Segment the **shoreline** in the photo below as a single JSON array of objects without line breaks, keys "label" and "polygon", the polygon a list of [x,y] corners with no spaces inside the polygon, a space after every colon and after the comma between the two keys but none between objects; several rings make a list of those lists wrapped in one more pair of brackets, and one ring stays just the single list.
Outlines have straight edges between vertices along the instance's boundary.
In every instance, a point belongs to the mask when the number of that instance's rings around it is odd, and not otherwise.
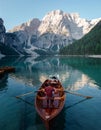
[{"label": "shoreline", "polygon": [[74,57],[84,57],[97,58],[101,58],[101,55],[58,55],[56,56],[61,56]]},{"label": "shoreline", "polygon": [[88,55],[88,57],[97,58],[101,58],[101,55]]},{"label": "shoreline", "polygon": [[[59,57],[63,56],[66,57],[64,56],[69,57],[86,57],[97,58],[101,58],[101,55],[53,55],[56,56],[61,56]],[[11,56],[12,58],[12,56],[25,57],[33,57],[31,56],[33,55],[29,56],[30,55],[26,56],[22,55],[24,56],[18,55],[20,56],[16,55],[4,55],[0,54],[0,59],[7,56]],[[39,55],[39,57],[46,56],[46,57],[49,56],[49,55]],[[50,55],[50,56],[51,56],[52,55]]]}]

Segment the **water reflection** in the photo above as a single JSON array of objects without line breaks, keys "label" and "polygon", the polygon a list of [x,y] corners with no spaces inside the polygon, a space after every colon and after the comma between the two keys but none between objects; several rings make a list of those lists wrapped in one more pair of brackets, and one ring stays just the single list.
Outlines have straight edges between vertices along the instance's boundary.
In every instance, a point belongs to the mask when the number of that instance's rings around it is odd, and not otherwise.
[{"label": "water reflection", "polygon": [[0,91],[7,90],[8,86],[7,88],[8,78],[8,74],[5,75],[5,76],[0,79]]},{"label": "water reflection", "polygon": [[[58,75],[64,87],[69,90],[77,90],[81,92],[85,91],[84,92],[84,95],[89,94],[92,96],[93,93],[93,97],[96,96],[96,98],[92,98],[91,100],[84,100],[79,97],[72,95],[68,94],[66,99],[65,106],[62,112],[54,119],[54,123],[52,123],[52,130],[58,129],[59,130],[72,130],[76,129],[77,130],[86,129],[88,130],[92,128],[98,129],[101,127],[100,116],[101,110],[98,108],[101,108],[101,93],[99,89],[101,88],[101,79],[100,81],[101,73],[101,59],[92,58],[74,57],[41,57],[37,58],[31,57],[3,57],[0,61],[0,66],[13,66],[16,68],[16,72],[8,75],[5,79],[0,82],[0,129],[6,130],[10,129],[11,130],[44,130],[45,128],[42,122],[36,112],[34,107],[34,102],[35,94],[33,93],[24,97],[22,97],[21,101],[19,98],[19,100],[14,97],[15,96],[29,92],[33,90],[33,86],[35,87],[39,87],[43,81],[49,77],[49,75]],[[91,122],[96,122],[96,126]],[[92,115],[94,115],[93,119]],[[4,92],[3,94],[1,93]]]},{"label": "water reflection", "polygon": [[73,67],[73,69],[77,70],[86,75],[88,80],[88,77],[91,81],[92,79],[92,82],[96,85],[101,86],[101,82],[100,78],[101,72],[101,59],[97,58],[87,58],[79,57],[65,58],[63,56],[62,61],[63,63],[72,67]]},{"label": "water reflection", "polygon": [[16,73],[11,75],[13,76],[13,77],[22,82],[31,86],[40,86],[41,83],[50,75],[58,75],[60,79],[64,86],[65,87],[69,89],[76,90],[80,89],[83,87],[88,85],[88,84],[93,87],[101,86],[100,73],[101,75],[101,61],[100,59],[96,59],[79,57],[43,57],[37,58],[37,59],[33,57],[5,57],[0,60],[1,66],[12,66],[16,67]]},{"label": "water reflection", "polygon": [[49,130],[63,130],[61,129],[65,128],[65,124],[66,122],[65,117],[66,119],[66,114],[65,107],[64,107],[60,114],[54,119],[52,120],[51,125],[50,123],[51,129]]}]

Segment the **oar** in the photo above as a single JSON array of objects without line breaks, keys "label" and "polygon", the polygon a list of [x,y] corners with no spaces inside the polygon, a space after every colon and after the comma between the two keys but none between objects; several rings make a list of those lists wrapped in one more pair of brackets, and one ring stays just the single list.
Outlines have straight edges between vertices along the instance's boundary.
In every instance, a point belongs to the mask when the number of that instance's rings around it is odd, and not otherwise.
[{"label": "oar", "polygon": [[76,93],[69,91],[65,90],[64,92],[72,94],[83,97],[89,99],[94,97],[91,96],[87,96],[77,93]]},{"label": "oar", "polygon": [[20,97],[28,95],[32,93],[37,92],[38,91],[33,91],[23,94],[16,96],[16,98],[20,98]]},{"label": "oar", "polygon": [[33,106],[33,104],[25,100],[20,97],[18,97],[19,99],[28,104],[32,106]]},{"label": "oar", "polygon": [[84,99],[82,100],[81,100],[69,106],[65,107],[65,111],[66,110],[74,106],[87,100],[88,99]]},{"label": "oar", "polygon": [[[64,92],[68,93],[79,96],[89,99],[94,97],[91,96],[87,96],[77,93],[76,93],[69,91],[65,90]],[[16,98],[20,98],[20,97],[28,95],[32,93],[39,92],[37,91],[32,91],[30,92],[16,96]]]}]

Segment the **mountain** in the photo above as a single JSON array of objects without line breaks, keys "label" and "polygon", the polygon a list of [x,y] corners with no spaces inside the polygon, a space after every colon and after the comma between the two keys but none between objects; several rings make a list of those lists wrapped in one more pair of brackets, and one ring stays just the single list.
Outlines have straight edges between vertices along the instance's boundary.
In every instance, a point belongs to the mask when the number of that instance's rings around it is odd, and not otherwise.
[{"label": "mountain", "polygon": [[67,45],[72,43],[72,42],[81,38],[86,34],[99,22],[101,18],[90,20],[89,21],[80,17],[78,13],[66,13],[60,10],[54,10],[56,11],[52,11],[45,15],[41,22],[39,19],[33,19],[27,22],[15,27],[12,29],[7,33],[5,33],[5,40],[4,44],[7,45],[15,51],[20,55],[45,55],[54,54],[58,53],[60,49]]},{"label": "mountain", "polygon": [[101,54],[101,20],[91,31],[82,38],[79,40],[78,40],[71,44],[67,46],[60,50],[60,54],[67,55],[88,55],[97,54],[97,55]]},{"label": "mountain", "polygon": [[[11,47],[12,45],[11,45],[13,41],[13,43],[14,45],[13,39],[15,38],[13,37],[17,37],[13,35],[15,34],[12,34],[8,36],[8,33],[6,33],[6,30],[4,26],[4,22],[0,17],[0,57],[3,55],[1,54],[6,55],[18,55],[19,54],[19,50],[17,53],[16,49]],[[7,44],[8,42],[9,39],[9,44]],[[11,39],[11,37],[12,37],[12,38]],[[11,43],[10,44],[10,42],[11,42]],[[16,44],[17,44],[17,43],[16,42]]]},{"label": "mountain", "polygon": [[[1,26],[2,26],[1,31],[2,29],[2,33],[1,37],[2,36],[4,40],[5,41],[1,40],[0,41],[1,42],[0,47],[1,53],[7,55],[7,54],[10,55],[35,55],[33,56],[39,55],[35,53],[34,50],[35,49],[38,47],[35,47],[32,45],[31,44],[29,41],[30,41],[30,36],[31,38],[33,34],[34,37],[34,33],[36,35],[37,26],[41,23],[40,22],[38,19],[34,19],[26,23],[21,24],[20,26],[16,26],[13,30],[6,33],[3,30],[4,27],[3,22],[2,23]],[[1,19],[1,21],[4,21],[2,19]]]},{"label": "mountain", "polygon": [[0,42],[4,43],[5,35],[6,30],[3,24],[4,24],[4,22],[0,17]]}]

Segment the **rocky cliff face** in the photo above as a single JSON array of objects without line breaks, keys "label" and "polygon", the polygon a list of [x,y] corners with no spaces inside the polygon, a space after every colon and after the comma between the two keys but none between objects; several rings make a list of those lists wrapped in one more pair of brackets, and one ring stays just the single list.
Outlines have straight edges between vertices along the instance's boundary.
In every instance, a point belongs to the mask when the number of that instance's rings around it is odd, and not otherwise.
[{"label": "rocky cliff face", "polygon": [[[22,24],[13,28],[13,29],[9,31],[8,35],[6,35],[6,40],[5,44],[13,43],[10,46],[17,50],[20,54],[36,55],[41,51],[40,55],[41,54],[47,54],[47,52],[58,52],[60,48],[72,43],[75,40],[77,40],[81,38],[93,28],[101,19],[101,18],[89,21],[80,17],[78,13],[71,13],[71,14],[63,12],[64,11],[59,10],[55,10],[55,11],[50,12],[47,14],[45,16],[41,21],[37,19],[33,19],[28,22]],[[3,34],[4,33],[2,33],[1,38]],[[1,39],[3,40],[2,37]],[[14,42],[11,42],[12,41]]]},{"label": "rocky cliff face", "polygon": [[[47,32],[54,33],[54,34],[63,35],[67,37],[71,37],[75,39],[77,39],[81,38],[83,34],[82,29],[84,25],[85,27],[85,24],[87,24],[86,20],[80,18],[79,16],[80,15],[76,13],[72,14],[67,14],[60,10],[55,10],[57,11],[53,11],[47,14],[43,19],[40,26],[39,26],[38,30],[41,35]],[[81,23],[82,22],[84,23]]]},{"label": "rocky cliff face", "polygon": [[80,17],[78,13],[70,13],[72,14],[64,13],[64,12],[60,10],[56,10],[49,13],[44,17],[38,29],[39,35],[39,37],[37,45],[40,47],[46,47],[52,50],[54,49],[54,51],[59,50],[60,48],[73,42],[73,40],[77,40],[81,38],[93,28],[101,18],[89,21],[85,19],[81,18]]},{"label": "rocky cliff face", "polygon": [[4,43],[5,39],[5,32],[6,30],[5,29],[3,20],[0,18],[0,42],[3,43]]},{"label": "rocky cliff face", "polygon": [[9,32],[14,33],[17,35],[21,42],[25,42],[27,39],[27,43],[33,35],[37,35],[37,31],[40,24],[40,21],[37,19],[33,19],[29,21],[20,25],[15,27],[11,30],[9,30]]},{"label": "rocky cliff face", "polygon": [[33,44],[36,40],[37,39],[38,31],[37,31],[40,24],[40,20],[39,20],[35,18],[36,19],[33,19],[27,22],[15,27],[11,30],[9,30],[10,33],[14,33],[17,37],[19,41],[19,46],[21,46],[20,51],[22,49],[24,53],[25,51],[24,56],[26,52],[26,55],[37,55],[34,50],[38,48],[33,45]]}]

